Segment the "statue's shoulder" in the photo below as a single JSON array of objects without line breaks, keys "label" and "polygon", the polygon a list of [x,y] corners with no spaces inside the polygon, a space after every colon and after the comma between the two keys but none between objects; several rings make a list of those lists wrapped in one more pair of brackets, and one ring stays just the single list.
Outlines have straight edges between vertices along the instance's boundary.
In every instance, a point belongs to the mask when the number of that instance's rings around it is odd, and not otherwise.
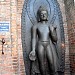
[{"label": "statue's shoulder", "polygon": [[33,25],[32,28],[33,29],[37,29],[37,25]]}]

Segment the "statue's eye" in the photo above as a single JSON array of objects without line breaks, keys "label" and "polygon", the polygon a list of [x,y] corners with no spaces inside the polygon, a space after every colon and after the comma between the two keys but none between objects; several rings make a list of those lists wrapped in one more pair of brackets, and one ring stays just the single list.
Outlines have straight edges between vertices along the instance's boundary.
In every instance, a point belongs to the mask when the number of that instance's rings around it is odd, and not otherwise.
[{"label": "statue's eye", "polygon": [[40,15],[43,16],[43,14]]}]

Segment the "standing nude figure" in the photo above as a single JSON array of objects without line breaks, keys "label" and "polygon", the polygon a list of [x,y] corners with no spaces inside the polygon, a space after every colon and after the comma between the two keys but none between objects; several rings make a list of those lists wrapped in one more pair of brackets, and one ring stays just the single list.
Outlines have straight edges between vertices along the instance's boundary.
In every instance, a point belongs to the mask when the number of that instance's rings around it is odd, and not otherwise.
[{"label": "standing nude figure", "polygon": [[[38,22],[36,26],[35,24],[32,28],[32,50],[29,55],[30,60],[35,61],[36,60],[36,56],[37,56],[39,65],[40,69],[39,67],[41,75],[46,75],[46,70],[44,62],[45,62],[45,58],[48,62],[48,66],[50,73],[49,75],[56,75],[56,71],[58,66],[58,60],[57,56],[56,49],[54,46],[54,44],[58,43],[57,42],[57,38],[56,27],[51,26],[47,25],[49,24],[48,21],[48,11],[42,7],[41,6],[37,12],[37,20]],[[37,51],[36,49],[37,47]]]}]

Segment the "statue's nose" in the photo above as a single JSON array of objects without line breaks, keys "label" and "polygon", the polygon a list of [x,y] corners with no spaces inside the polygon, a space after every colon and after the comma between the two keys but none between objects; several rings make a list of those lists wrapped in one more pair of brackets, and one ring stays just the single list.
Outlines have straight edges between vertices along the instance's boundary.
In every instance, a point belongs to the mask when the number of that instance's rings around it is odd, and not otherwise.
[{"label": "statue's nose", "polygon": [[44,13],[43,16],[44,17],[45,17]]}]

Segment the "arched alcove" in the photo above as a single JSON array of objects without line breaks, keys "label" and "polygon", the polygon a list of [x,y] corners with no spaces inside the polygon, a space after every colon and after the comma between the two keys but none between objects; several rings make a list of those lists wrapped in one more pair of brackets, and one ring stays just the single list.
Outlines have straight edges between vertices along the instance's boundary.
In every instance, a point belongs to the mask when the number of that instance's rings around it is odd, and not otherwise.
[{"label": "arched alcove", "polygon": [[[22,26],[22,30],[21,28],[22,34],[21,33],[22,37],[22,42],[23,52],[25,64],[26,72],[28,75],[30,73],[29,69],[31,68],[29,68],[30,66],[29,62],[28,64],[29,60],[28,55],[30,51],[29,52],[30,46],[29,42],[26,41],[29,41],[31,38],[30,33],[27,31],[25,31],[29,28],[28,24],[29,26],[31,24],[30,28],[34,23],[34,20],[36,23],[36,19],[34,15],[35,13],[36,15],[36,11],[38,7],[38,2],[37,5],[35,3],[39,1],[34,0],[36,1],[26,0],[25,0],[22,13],[22,20],[21,18]],[[49,10],[51,13],[50,12],[51,16],[50,17],[52,18],[48,19],[52,21],[49,23],[54,23],[52,24],[57,25],[59,33],[58,31],[58,37],[60,38],[60,42],[57,42],[61,44],[60,45],[66,43],[65,42],[65,37],[66,39],[66,40],[69,38],[66,38],[68,36],[66,35],[67,29],[66,30],[65,28],[65,26],[68,27],[66,26],[67,24],[63,22],[67,20],[65,19],[66,20],[62,19],[66,17],[67,16],[63,15],[64,10],[63,12],[64,9],[65,10],[63,6],[63,9],[61,9],[60,3],[61,4],[65,5],[64,4],[64,2],[62,3],[62,0],[61,2],[58,0],[58,3],[57,0],[54,0],[50,2],[49,0],[45,0],[48,1],[51,3],[52,3],[50,8],[50,6],[47,6]],[[66,49],[65,51],[66,48],[62,48],[61,49],[59,45],[59,49],[60,49],[59,52],[60,59],[63,59],[61,61],[63,66],[62,66],[64,69],[65,61],[65,53]],[[32,4],[34,3],[36,9],[35,10]],[[68,45],[66,45],[67,47],[68,49]],[[39,6],[41,3],[40,1]],[[64,33],[64,28],[65,30],[65,32]],[[42,4],[44,4],[43,2]],[[57,15],[59,16],[56,16]],[[64,36],[65,35],[67,36]]]}]

